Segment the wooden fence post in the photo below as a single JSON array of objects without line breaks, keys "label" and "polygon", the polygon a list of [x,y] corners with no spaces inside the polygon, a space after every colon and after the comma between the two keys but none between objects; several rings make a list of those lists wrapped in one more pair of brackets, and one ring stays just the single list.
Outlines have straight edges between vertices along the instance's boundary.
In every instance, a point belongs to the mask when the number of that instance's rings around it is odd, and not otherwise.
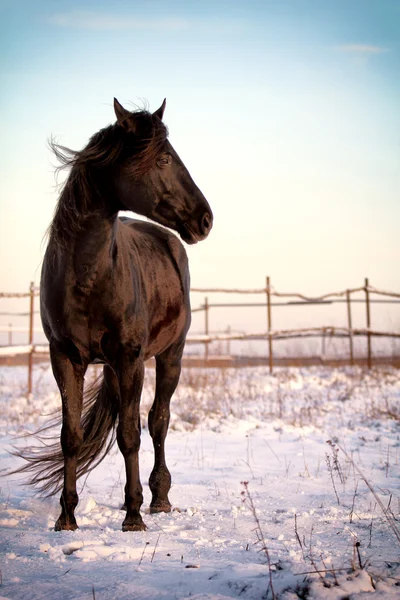
[{"label": "wooden fence post", "polygon": [[31,282],[29,291],[30,295],[30,301],[29,324],[29,340],[28,342],[31,347],[28,357],[28,388],[27,392],[29,396],[32,393],[33,359],[33,340],[34,318],[34,295],[35,291],[34,286],[34,282]]},{"label": "wooden fence post", "polygon": [[[205,317],[205,335],[208,336],[209,334],[209,308],[208,297],[205,297],[204,303]],[[206,342],[205,343],[205,360],[208,360],[209,354],[209,345],[208,341]]]},{"label": "wooden fence post", "polygon": [[268,334],[268,339],[269,361],[269,372],[272,373],[273,371],[273,361],[272,338],[272,328],[271,305],[271,301],[270,282],[270,278],[268,275],[266,278],[266,285],[267,307],[267,312]]},{"label": "wooden fence post", "polygon": [[323,363],[325,358],[326,348],[326,338],[325,340],[326,329],[324,328],[322,329],[321,344],[321,363]]},{"label": "wooden fence post", "polygon": [[[227,339],[226,344],[226,351],[228,356],[232,355],[231,354],[231,340],[229,339]],[[229,325],[228,324],[226,332],[228,336],[231,334],[231,326]]]},{"label": "wooden fence post", "polygon": [[352,323],[351,306],[350,291],[346,290],[347,313],[348,326],[349,334],[349,339],[350,359],[350,363],[352,367],[354,364],[353,337]]},{"label": "wooden fence post", "polygon": [[370,305],[369,292],[368,285],[369,287],[369,282],[368,278],[365,278],[365,286],[364,291],[365,289],[366,303],[366,310],[367,334],[368,357],[368,369],[370,369],[372,365],[371,341],[370,327],[371,323],[370,316]]}]

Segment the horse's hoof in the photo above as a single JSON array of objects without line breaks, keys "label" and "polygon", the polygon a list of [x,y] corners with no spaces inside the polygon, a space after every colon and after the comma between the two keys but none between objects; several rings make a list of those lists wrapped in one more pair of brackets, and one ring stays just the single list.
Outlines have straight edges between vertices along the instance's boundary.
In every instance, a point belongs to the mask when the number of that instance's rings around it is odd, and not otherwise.
[{"label": "horse's hoof", "polygon": [[153,514],[163,512],[167,513],[171,512],[172,508],[170,503],[169,502],[166,502],[162,503],[158,503],[150,506],[149,510],[150,514]]},{"label": "horse's hoof", "polygon": [[60,517],[56,522],[55,525],[54,530],[57,531],[67,530],[72,531],[74,531],[79,528],[76,522],[75,519],[71,520],[72,519],[64,519]]},{"label": "horse's hoof", "polygon": [[147,527],[140,517],[140,520],[138,519],[125,520],[122,525],[122,531],[126,532],[127,531],[144,531],[148,528]]}]

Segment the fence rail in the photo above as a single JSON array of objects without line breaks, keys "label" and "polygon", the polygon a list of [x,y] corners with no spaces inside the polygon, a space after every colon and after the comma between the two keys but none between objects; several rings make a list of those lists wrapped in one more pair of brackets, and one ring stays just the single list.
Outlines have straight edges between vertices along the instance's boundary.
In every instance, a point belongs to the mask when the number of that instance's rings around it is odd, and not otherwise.
[{"label": "fence rail", "polygon": [[[265,296],[265,302],[239,303],[211,303],[207,295],[202,305],[192,309],[192,313],[204,312],[204,334],[190,334],[187,338],[187,344],[200,344],[204,346],[204,359],[209,360],[209,345],[214,342],[246,341],[263,340],[268,341],[268,359],[270,372],[272,372],[274,363],[273,342],[280,340],[320,337],[324,340],[326,336],[349,339],[349,361],[353,366],[355,358],[353,341],[355,337],[365,337],[367,341],[367,364],[370,369],[372,365],[372,337],[400,338],[400,333],[371,329],[371,304],[400,303],[400,294],[375,288],[365,279],[363,286],[311,297],[300,293],[280,293],[273,288],[270,277],[266,277],[265,287],[256,289],[222,288],[191,288],[192,293],[250,295],[261,294]],[[0,331],[9,333],[9,346],[0,347],[0,356],[28,355],[28,395],[32,390],[32,369],[35,354],[48,354],[48,345],[34,345],[34,333],[42,330],[34,328],[35,308],[35,299],[40,295],[38,290],[32,282],[27,293],[0,293],[0,299],[29,299],[29,310],[25,312],[2,312],[0,316],[10,316],[29,317],[29,328],[0,326]],[[347,308],[347,326],[335,327],[329,326],[273,330],[272,309],[278,306],[323,305],[336,303],[345,303]],[[218,333],[210,332],[209,323],[210,309],[222,307],[226,308],[253,307],[265,307],[267,330],[261,333],[247,333],[227,331]],[[351,306],[355,303],[364,303],[366,308],[364,328],[354,328],[352,324],[352,315]],[[28,332],[28,344],[15,346],[10,341],[13,331]],[[355,293],[364,293],[364,298],[351,298]],[[371,293],[382,298],[371,298]],[[272,298],[279,298],[278,302]]]},{"label": "fence rail", "polygon": [[[296,292],[288,293],[277,292],[271,284],[270,277],[266,277],[266,284],[265,288],[250,289],[228,288],[192,288],[191,292],[210,293],[241,294],[249,295],[262,294],[266,296],[266,301],[262,303],[210,303],[206,295],[204,303],[194,311],[205,311],[205,336],[202,342],[206,344],[205,358],[208,357],[208,344],[212,341],[224,341],[227,336],[215,336],[210,340],[208,336],[209,312],[211,308],[244,307],[265,307],[267,311],[267,332],[262,334],[245,334],[239,337],[230,337],[231,340],[268,340],[268,352],[270,373],[273,369],[273,341],[277,340],[310,337],[323,337],[327,334],[331,337],[349,338],[349,363],[354,366],[354,351],[353,338],[359,336],[365,336],[367,340],[367,360],[368,368],[372,367],[372,337],[400,338],[400,333],[377,331],[371,329],[371,304],[400,303],[400,294],[376,288],[370,285],[367,277],[363,286],[311,297]],[[280,306],[334,304],[337,303],[347,303],[347,327],[340,327],[324,326],[317,328],[297,329],[274,331],[272,325],[272,307]],[[351,307],[352,303],[363,303],[366,307],[366,328],[353,328]],[[272,297],[283,298],[297,298],[297,300],[289,300],[285,302],[273,302]],[[363,299],[352,298],[350,295],[361,292],[365,293]],[[371,299],[370,294],[384,296],[386,299]]]}]

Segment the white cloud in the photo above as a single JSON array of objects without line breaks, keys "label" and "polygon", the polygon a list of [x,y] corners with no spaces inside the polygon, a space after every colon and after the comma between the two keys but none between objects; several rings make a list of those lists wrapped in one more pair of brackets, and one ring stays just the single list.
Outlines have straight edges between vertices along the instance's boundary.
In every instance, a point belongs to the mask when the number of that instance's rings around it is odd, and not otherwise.
[{"label": "white cloud", "polygon": [[354,44],[349,44],[345,45],[337,46],[337,50],[347,53],[360,56],[368,56],[376,54],[380,54],[388,52],[388,49],[386,48],[374,45]]},{"label": "white cloud", "polygon": [[176,30],[188,28],[188,21],[181,18],[165,18],[153,19],[139,18],[134,16],[120,15],[122,16],[104,13],[98,13],[86,11],[74,11],[67,13],[60,13],[52,15],[47,19],[49,23],[60,27],[71,28],[99,30]]}]

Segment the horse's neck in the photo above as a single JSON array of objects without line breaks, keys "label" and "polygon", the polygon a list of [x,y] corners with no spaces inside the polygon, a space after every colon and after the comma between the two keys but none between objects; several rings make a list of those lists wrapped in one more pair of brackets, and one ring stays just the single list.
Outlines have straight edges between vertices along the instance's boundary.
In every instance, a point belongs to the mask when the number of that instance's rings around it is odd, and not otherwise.
[{"label": "horse's neck", "polygon": [[113,254],[113,250],[116,243],[117,219],[117,215],[110,217],[106,217],[98,213],[95,213],[86,217],[80,230],[76,233],[73,248],[73,266],[78,281],[89,285],[95,279],[101,274],[109,270],[111,265]]},{"label": "horse's neck", "polygon": [[99,275],[110,269],[118,228],[118,212],[112,214],[101,199],[87,197],[84,205],[73,198],[71,202],[71,195],[78,190],[66,189],[61,196],[51,229],[50,245],[55,251],[59,267],[73,274],[77,284],[81,287],[91,287]]}]

